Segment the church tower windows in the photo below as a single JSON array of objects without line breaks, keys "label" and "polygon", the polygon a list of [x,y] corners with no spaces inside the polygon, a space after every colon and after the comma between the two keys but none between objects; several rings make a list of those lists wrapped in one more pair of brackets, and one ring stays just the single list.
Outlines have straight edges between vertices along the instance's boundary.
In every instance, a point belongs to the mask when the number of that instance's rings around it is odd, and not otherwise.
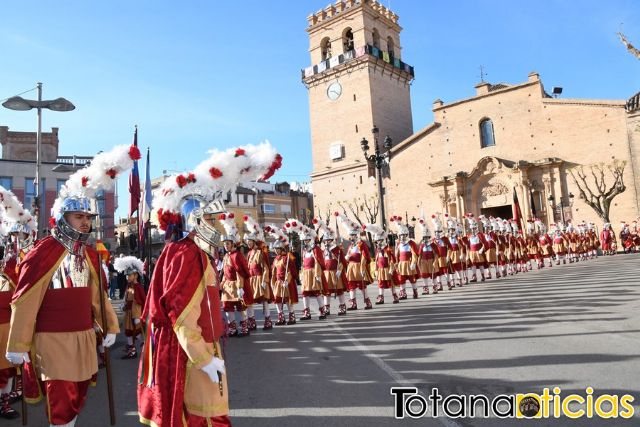
[{"label": "church tower windows", "polygon": [[354,41],[352,29],[349,27],[343,31],[342,42],[343,40],[343,53],[346,53],[354,49]]}]

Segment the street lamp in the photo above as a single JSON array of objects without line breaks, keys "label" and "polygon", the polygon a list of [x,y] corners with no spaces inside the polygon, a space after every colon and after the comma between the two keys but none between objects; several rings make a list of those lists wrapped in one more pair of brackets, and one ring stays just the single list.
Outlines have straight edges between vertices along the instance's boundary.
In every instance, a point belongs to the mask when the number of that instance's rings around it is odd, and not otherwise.
[{"label": "street lamp", "polygon": [[384,194],[382,172],[382,168],[385,162],[389,163],[390,159],[390,150],[392,146],[392,139],[387,135],[384,140],[384,146],[385,152],[381,153],[378,141],[378,137],[379,129],[374,125],[372,132],[374,139],[375,148],[374,149],[374,154],[368,154],[369,148],[368,141],[363,137],[360,143],[364,156],[368,163],[373,163],[377,171],[377,177],[379,200],[379,210],[381,214],[381,226],[386,229],[386,217],[384,207]]},{"label": "street lamp", "polygon": [[563,224],[565,223],[564,210],[565,207],[572,207],[573,205],[573,200],[575,196],[570,192],[568,196],[569,201],[568,202],[568,203],[564,201],[561,196],[560,200],[556,206],[554,208],[554,196],[552,195],[549,196],[548,199],[549,204],[552,209],[559,208],[560,210],[561,216],[561,220]]},{"label": "street lamp", "polygon": [[41,123],[42,109],[45,108],[54,111],[64,112],[74,110],[75,106],[69,101],[64,98],[59,98],[52,100],[42,100],[42,83],[37,82],[38,100],[31,100],[25,99],[19,96],[15,96],[8,99],[2,104],[5,108],[18,111],[26,111],[36,107],[38,120],[37,124],[36,147],[36,169],[34,182],[35,190],[35,196],[32,204],[32,208],[35,218],[37,226],[37,237],[40,238],[42,234],[42,229],[39,212],[40,206],[40,169],[41,161],[40,157],[41,145]]}]

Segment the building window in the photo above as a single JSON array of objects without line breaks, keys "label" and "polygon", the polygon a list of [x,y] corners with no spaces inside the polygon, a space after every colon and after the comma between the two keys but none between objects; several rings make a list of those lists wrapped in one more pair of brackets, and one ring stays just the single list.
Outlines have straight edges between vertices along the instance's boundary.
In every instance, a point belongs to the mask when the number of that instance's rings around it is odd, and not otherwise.
[{"label": "building window", "polygon": [[380,36],[378,30],[374,28],[372,34],[372,41],[373,47],[378,48],[380,47]]},{"label": "building window", "polygon": [[59,194],[62,186],[64,185],[66,181],[63,179],[58,179],[56,183],[56,193]]},{"label": "building window", "polygon": [[0,176],[0,186],[1,186],[7,190],[11,190],[12,184],[12,178],[10,177],[6,177]]},{"label": "building window", "polygon": [[24,201],[23,205],[26,210],[32,211],[32,207],[33,201],[35,197],[35,189],[34,178],[25,178],[25,184]]},{"label": "building window", "polygon": [[332,55],[331,50],[331,43],[330,38],[326,37],[324,38],[323,38],[320,45],[321,49],[321,60],[325,60],[329,59]]},{"label": "building window", "polygon": [[353,34],[351,28],[347,28],[343,33],[343,38],[342,36],[343,44],[343,53],[349,52],[350,51],[354,49],[354,43]]},{"label": "building window", "polygon": [[276,208],[275,204],[265,203],[261,206],[262,213],[267,214],[275,214],[276,212]]},{"label": "building window", "polygon": [[280,212],[284,214],[290,214],[291,212],[291,206],[289,205],[280,205]]},{"label": "building window", "polygon": [[496,145],[495,144],[494,131],[492,121],[489,119],[483,119],[480,123],[481,149],[482,148]]},{"label": "building window", "polygon": [[394,53],[394,49],[395,47],[394,42],[391,36],[390,35],[387,39],[387,50],[390,58],[392,61],[395,55]]},{"label": "building window", "polygon": [[247,204],[249,202],[248,197],[248,195],[247,194],[243,194],[243,203]]}]

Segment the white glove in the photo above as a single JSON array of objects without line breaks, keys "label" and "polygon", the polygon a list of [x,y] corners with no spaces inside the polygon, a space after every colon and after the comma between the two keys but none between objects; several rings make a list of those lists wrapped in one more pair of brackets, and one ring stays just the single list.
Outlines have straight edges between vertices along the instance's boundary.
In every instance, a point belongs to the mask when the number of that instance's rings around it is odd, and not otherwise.
[{"label": "white glove", "polygon": [[140,319],[138,318],[134,318],[133,321],[134,325],[137,325],[141,323]]},{"label": "white glove", "polygon": [[391,266],[389,270],[390,274],[393,274],[395,270],[395,267]]},{"label": "white glove", "polygon": [[244,289],[240,288],[239,288],[237,292],[238,293],[238,297],[239,299],[243,299],[244,295]]},{"label": "white glove", "polygon": [[410,265],[410,269],[411,271],[415,271],[416,269],[416,265],[415,263],[411,263]]},{"label": "white glove", "polygon": [[340,277],[342,273],[342,270],[337,270],[336,275],[337,278],[341,278]]},{"label": "white glove", "polygon": [[208,375],[212,382],[217,383],[219,382],[218,373],[225,374],[225,362],[221,359],[214,356],[208,364],[201,368],[204,372]]},{"label": "white glove", "polygon": [[321,278],[317,276],[315,278],[316,283],[321,283]]},{"label": "white glove", "polygon": [[478,250],[479,254],[483,254],[484,250],[484,247],[482,247],[479,251]]},{"label": "white glove", "polygon": [[267,287],[267,283],[263,281],[261,284],[262,289],[266,289]]},{"label": "white glove", "polygon": [[107,333],[102,342],[103,347],[108,348],[114,344],[115,343],[116,335],[116,334],[111,333]]},{"label": "white glove", "polygon": [[5,356],[8,361],[12,364],[16,365],[20,365],[24,362],[30,362],[30,358],[29,357],[28,352],[7,352]]}]

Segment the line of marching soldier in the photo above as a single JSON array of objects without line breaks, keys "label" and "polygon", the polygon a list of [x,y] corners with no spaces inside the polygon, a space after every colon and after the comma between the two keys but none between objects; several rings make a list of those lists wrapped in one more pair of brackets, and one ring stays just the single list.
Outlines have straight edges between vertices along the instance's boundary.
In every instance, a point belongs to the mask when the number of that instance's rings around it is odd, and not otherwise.
[{"label": "line of marching soldier", "polygon": [[[469,214],[462,218],[431,216],[432,228],[422,216],[418,222],[420,241],[409,238],[409,226],[396,215],[389,220],[398,238],[394,246],[390,244],[387,231],[375,224],[358,224],[345,215],[335,212],[336,222],[348,237],[346,249],[337,242],[337,231],[328,226],[328,221],[315,218],[309,226],[296,219],[288,219],[282,228],[269,223],[262,229],[252,218],[245,216],[246,233],[243,238],[249,250],[247,257],[239,250],[241,239],[233,221],[226,227],[223,289],[232,289],[227,297],[234,301],[241,316],[239,329],[233,319],[228,319],[228,331],[230,336],[245,336],[257,328],[253,307],[253,303],[261,303],[264,316],[263,329],[271,329],[273,325],[292,325],[298,320],[310,320],[313,304],[321,320],[330,315],[330,297],[338,298],[338,316],[344,316],[349,311],[358,309],[356,293],[361,291],[365,310],[373,309],[367,286],[377,282],[378,292],[375,304],[385,304],[385,290],[390,290],[392,303],[397,303],[408,298],[408,289],[413,298],[442,291],[446,285],[449,290],[471,283],[509,276],[556,265],[582,261],[596,257],[601,244],[593,224],[582,223],[575,226],[570,222],[554,224],[548,229],[538,218],[526,221],[526,236],[515,221]],[[303,305],[302,316],[297,320],[294,307],[301,298]],[[300,242],[300,252],[294,251],[290,242],[295,234]],[[276,303],[277,320],[272,323],[270,305]],[[271,246],[274,255],[269,254],[268,238],[273,239]],[[366,233],[371,235],[372,248],[366,242]]]}]

